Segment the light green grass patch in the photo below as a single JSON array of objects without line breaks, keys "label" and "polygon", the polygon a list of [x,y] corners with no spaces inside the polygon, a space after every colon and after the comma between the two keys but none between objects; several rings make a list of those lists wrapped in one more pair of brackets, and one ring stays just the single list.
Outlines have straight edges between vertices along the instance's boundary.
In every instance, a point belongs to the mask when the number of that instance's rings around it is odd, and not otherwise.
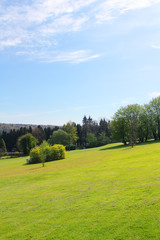
[{"label": "light green grass patch", "polygon": [[29,165],[25,164],[25,158],[4,159],[0,161],[0,239],[5,240],[26,240],[30,239],[59,240],[113,240],[145,240],[149,239],[160,240],[160,142],[150,143],[139,145],[133,148],[125,147],[120,144],[111,144],[103,147],[91,149],[67,152],[67,158],[63,160],[45,163],[44,169],[41,164]]}]

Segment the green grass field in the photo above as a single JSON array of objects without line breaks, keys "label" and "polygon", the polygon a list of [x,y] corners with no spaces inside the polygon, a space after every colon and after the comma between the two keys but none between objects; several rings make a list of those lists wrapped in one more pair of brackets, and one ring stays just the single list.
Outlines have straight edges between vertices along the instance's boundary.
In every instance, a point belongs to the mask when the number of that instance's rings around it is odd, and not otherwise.
[{"label": "green grass field", "polygon": [[138,145],[135,148],[125,147],[120,144],[112,144],[99,148],[84,150],[67,152],[67,158],[63,160],[46,163],[44,169],[41,164],[31,165],[25,165],[25,158],[4,159],[0,160],[0,239],[5,240],[27,240],[32,239],[37,240],[41,239],[46,240],[130,240],[145,240],[149,239],[160,240],[160,142],[150,142],[150,143]]}]

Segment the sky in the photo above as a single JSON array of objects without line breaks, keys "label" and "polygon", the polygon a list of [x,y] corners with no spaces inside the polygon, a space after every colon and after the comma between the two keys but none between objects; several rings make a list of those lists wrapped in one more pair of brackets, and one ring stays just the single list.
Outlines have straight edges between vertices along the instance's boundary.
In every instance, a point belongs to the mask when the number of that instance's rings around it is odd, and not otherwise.
[{"label": "sky", "polygon": [[160,95],[160,0],[38,0],[0,0],[0,7],[0,123],[9,123],[44,124],[62,125],[70,121],[81,123],[84,115],[90,116],[95,120],[102,118],[111,119],[116,111],[122,106],[130,104],[147,104],[151,99]]}]

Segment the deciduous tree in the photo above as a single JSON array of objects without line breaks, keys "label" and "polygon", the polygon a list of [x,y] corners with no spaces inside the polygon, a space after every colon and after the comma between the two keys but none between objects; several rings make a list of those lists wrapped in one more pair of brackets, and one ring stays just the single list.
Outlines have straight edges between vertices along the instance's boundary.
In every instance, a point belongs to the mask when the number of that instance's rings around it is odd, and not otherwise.
[{"label": "deciduous tree", "polygon": [[17,143],[19,150],[23,152],[23,153],[27,155],[31,152],[29,151],[36,146],[38,142],[37,140],[32,134],[28,133],[29,134],[26,134],[22,136],[19,138]]}]

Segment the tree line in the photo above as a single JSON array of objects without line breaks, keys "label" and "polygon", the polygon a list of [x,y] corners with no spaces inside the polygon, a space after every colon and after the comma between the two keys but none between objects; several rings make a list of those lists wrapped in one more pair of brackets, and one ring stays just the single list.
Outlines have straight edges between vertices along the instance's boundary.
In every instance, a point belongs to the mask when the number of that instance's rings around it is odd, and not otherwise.
[{"label": "tree line", "polygon": [[6,146],[8,152],[13,152],[21,150],[21,144],[19,143],[19,139],[26,134],[31,134],[37,141],[38,146],[45,140],[51,145],[56,144],[61,144],[65,146],[67,150],[73,150],[77,148],[81,149],[82,148],[101,146],[110,142],[111,135],[110,126],[110,122],[105,119],[102,119],[98,122],[94,120],[89,116],[88,119],[85,115],[82,121],[82,126],[81,124],[77,124],[73,122],[69,122],[61,127],[55,126],[57,127],[51,128],[52,127],[42,128],[39,124],[39,126],[35,128],[29,127],[30,128],[22,127],[17,130],[14,129],[9,132],[3,131],[1,134],[0,139],[2,139]]},{"label": "tree line", "polygon": [[36,140],[34,144],[40,145],[45,139],[50,145],[61,144],[65,146],[67,150],[71,150],[101,146],[111,142],[121,142],[125,144],[129,143],[132,147],[138,142],[145,142],[150,139],[160,140],[160,96],[151,100],[148,104],[140,105],[136,104],[128,105],[119,109],[114,115],[111,121],[110,120],[102,119],[98,122],[89,117],[84,116],[82,120],[82,124],[77,124],[73,122],[69,122],[61,127],[56,127],[52,128],[50,127],[42,128],[39,124],[39,126],[35,128],[29,127],[30,128],[22,127],[17,130],[11,130],[8,132],[3,131],[0,137],[0,152],[3,152],[3,149],[7,149],[8,152],[13,151],[21,150],[20,144],[19,142],[21,138],[27,134],[31,134]]}]

